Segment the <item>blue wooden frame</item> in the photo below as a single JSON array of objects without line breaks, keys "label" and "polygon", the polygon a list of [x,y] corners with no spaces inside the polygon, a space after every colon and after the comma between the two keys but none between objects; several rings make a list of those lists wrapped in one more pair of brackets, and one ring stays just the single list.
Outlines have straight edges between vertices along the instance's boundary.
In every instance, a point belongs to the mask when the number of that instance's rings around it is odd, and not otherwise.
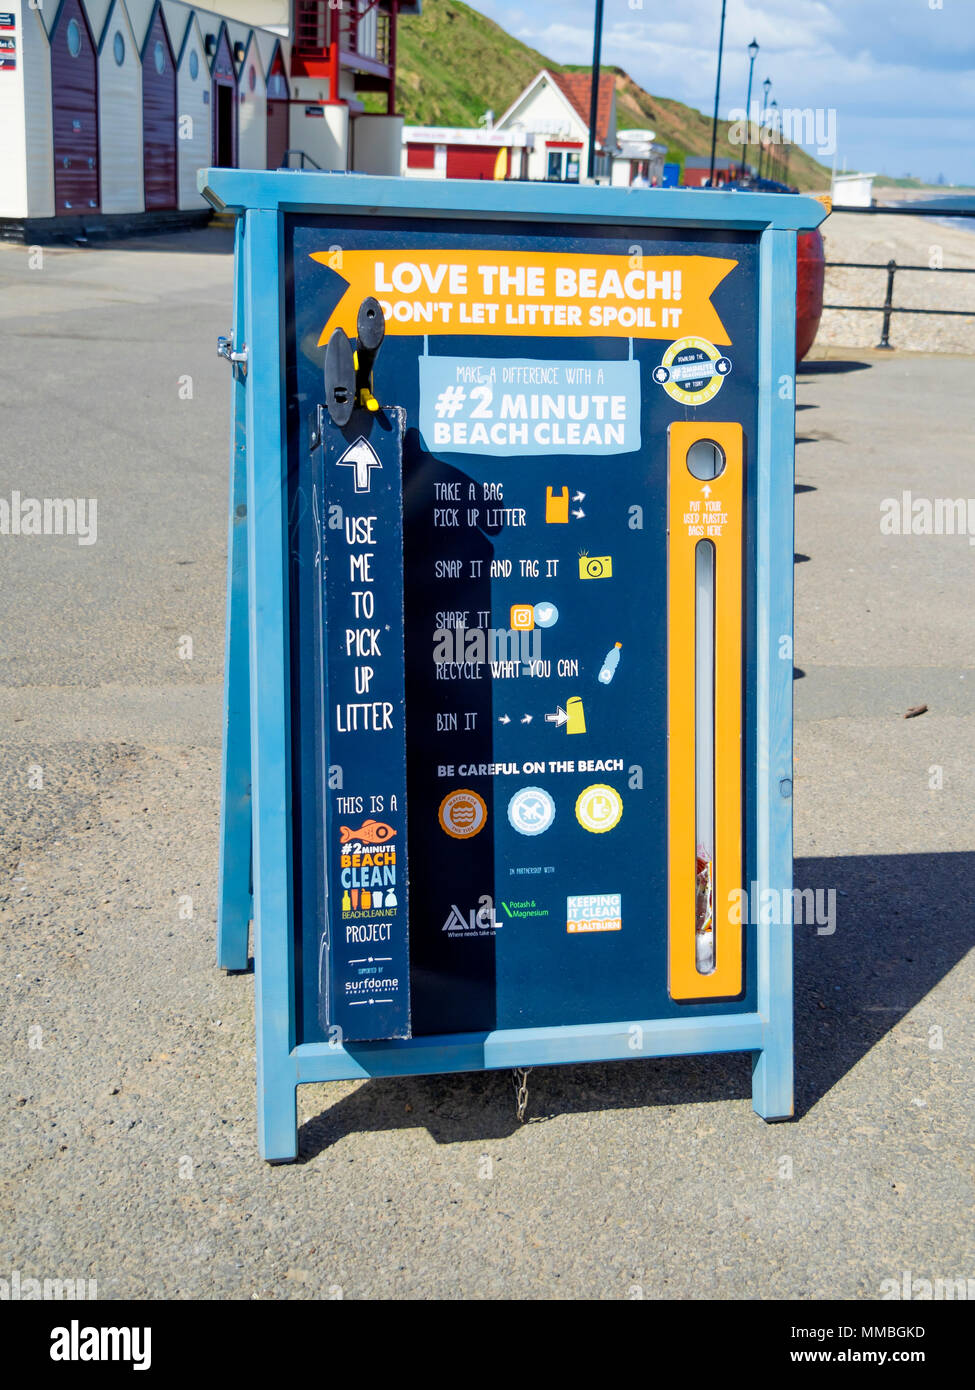
[{"label": "blue wooden frame", "polygon": [[199,189],[215,207],[236,213],[234,347],[248,346],[246,373],[236,367],[233,390],[225,709],[218,962],[227,969],[246,967],[249,917],[254,921],[259,1136],[262,1156],[273,1162],[297,1157],[296,1087],[307,1082],[722,1052],[751,1052],[753,1059],[753,1107],[767,1121],[792,1115],[792,924],[757,926],[757,1011],[749,1013],[464,1034],[349,1044],[296,1042],[291,865],[286,493],[287,467],[283,391],[283,214],[362,212],[504,220],[528,219],[687,228],[733,228],[759,232],[759,425],[753,468],[757,468],[755,677],[757,689],[756,794],[758,888],[776,888],[786,902],[792,885],[792,726],[793,526],[796,233],[816,228],[826,214],[820,203],[805,197],[675,189],[638,190],[504,182],[428,181],[292,171],[200,170]]}]

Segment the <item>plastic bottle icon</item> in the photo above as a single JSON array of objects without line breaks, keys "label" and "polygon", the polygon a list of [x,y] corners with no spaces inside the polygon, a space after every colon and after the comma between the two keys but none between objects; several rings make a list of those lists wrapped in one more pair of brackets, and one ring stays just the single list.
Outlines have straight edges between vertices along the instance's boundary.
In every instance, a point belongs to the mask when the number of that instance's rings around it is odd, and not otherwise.
[{"label": "plastic bottle icon", "polygon": [[341,909],[344,912],[351,912],[351,898],[347,889],[343,894],[342,898]]},{"label": "plastic bottle icon", "polygon": [[598,682],[608,684],[612,681],[620,659],[621,642],[616,642],[607,655],[598,676]]},{"label": "plastic bottle icon", "polygon": [[397,906],[397,899],[395,891],[391,889],[385,896],[384,902],[385,908],[392,908]]}]

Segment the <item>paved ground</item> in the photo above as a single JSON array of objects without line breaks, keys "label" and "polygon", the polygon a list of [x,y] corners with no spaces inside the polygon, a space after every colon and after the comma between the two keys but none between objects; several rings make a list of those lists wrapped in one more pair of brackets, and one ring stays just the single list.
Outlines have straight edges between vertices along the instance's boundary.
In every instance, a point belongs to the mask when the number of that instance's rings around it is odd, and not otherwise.
[{"label": "paved ground", "polygon": [[[0,1170],[0,1277],[94,1277],[107,1297],[587,1297],[876,1297],[884,1278],[973,1278],[973,993],[975,765],[975,549],[964,536],[882,536],[881,500],[901,495],[959,497],[972,493],[970,359],[836,354],[800,376],[798,532],[798,879],[839,893],[835,936],[799,931],[797,1003],[799,1121],[767,1128],[750,1110],[748,1058],[700,1058],[535,1071],[529,1125],[516,1124],[507,1074],[339,1084],[300,1091],[302,1163],[271,1169],[255,1153],[252,979],[214,969],[228,376],[213,343],[229,322],[230,266],[222,233],[99,250],[46,252],[43,268],[29,270],[23,249],[0,248],[3,494],[97,496],[98,544],[82,548],[71,538],[0,537],[4,642],[0,655],[0,974],[5,1032]],[[905,722],[902,712],[923,702],[929,713]]]}]

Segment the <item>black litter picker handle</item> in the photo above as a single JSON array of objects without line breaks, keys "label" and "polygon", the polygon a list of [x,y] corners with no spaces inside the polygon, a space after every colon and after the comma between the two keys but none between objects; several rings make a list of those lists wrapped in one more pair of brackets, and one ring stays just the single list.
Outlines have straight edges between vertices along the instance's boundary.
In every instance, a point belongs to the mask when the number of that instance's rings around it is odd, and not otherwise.
[{"label": "black litter picker handle", "polygon": [[336,328],[330,338],[325,356],[324,371],[326,406],[334,423],[341,428],[348,424],[354,409],[359,406],[374,412],[379,409],[379,403],[374,394],[372,380],[374,364],[385,337],[385,320],[381,306],[375,298],[369,296],[361,303],[357,317],[357,338],[354,347],[342,329]]}]

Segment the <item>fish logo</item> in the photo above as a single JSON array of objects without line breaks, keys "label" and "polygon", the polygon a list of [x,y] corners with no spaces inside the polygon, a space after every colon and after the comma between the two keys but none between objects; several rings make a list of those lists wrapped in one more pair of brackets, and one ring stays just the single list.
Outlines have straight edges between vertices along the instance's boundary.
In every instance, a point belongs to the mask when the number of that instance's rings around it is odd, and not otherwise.
[{"label": "fish logo", "polygon": [[392,839],[396,834],[396,830],[386,823],[371,819],[367,819],[357,831],[347,826],[340,826],[341,836],[340,844],[344,845],[355,839],[361,840],[364,844],[382,844]]}]

